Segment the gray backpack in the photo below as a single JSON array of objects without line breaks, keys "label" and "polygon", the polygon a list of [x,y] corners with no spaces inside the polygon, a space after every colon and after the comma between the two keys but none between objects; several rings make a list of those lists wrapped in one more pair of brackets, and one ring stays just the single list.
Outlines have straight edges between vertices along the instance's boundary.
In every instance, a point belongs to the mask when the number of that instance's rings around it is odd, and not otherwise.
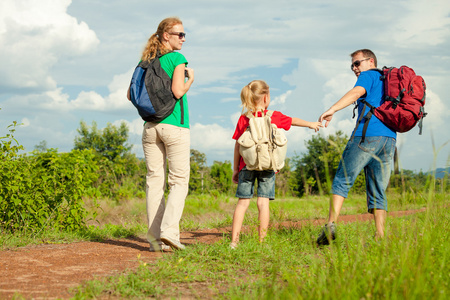
[{"label": "gray backpack", "polygon": [[276,172],[282,169],[285,163],[285,160],[287,148],[287,139],[282,129],[278,129],[276,125],[271,123],[271,118],[273,111],[268,110],[266,114],[263,111],[260,118],[257,112],[255,117],[250,111],[246,115],[249,119],[249,126],[237,141],[240,145],[239,150],[240,155],[242,156],[248,170],[256,170],[260,171],[265,170],[272,170]]}]

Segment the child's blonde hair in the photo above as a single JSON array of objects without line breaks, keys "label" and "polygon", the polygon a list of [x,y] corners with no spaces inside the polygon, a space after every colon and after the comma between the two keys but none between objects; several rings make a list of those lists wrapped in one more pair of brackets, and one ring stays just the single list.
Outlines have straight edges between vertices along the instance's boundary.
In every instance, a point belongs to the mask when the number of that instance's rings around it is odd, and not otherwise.
[{"label": "child's blonde hair", "polygon": [[256,112],[256,108],[258,103],[263,96],[269,94],[269,86],[265,81],[261,80],[254,80],[247,85],[242,88],[241,95],[241,100],[243,108],[243,114],[245,109],[248,110],[245,112]]}]

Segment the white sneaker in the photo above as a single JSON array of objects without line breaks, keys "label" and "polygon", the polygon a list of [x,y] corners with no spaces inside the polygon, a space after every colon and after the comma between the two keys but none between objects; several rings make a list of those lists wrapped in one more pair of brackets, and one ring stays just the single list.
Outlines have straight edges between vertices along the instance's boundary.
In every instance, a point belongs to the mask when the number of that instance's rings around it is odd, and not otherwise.
[{"label": "white sneaker", "polygon": [[178,241],[165,237],[161,237],[161,241],[165,244],[169,246],[175,250],[184,250],[185,248],[185,246]]},{"label": "white sneaker", "polygon": [[149,250],[151,252],[156,252],[165,251],[169,251],[171,249],[168,245],[162,244],[157,244],[156,248],[151,244],[150,243]]}]

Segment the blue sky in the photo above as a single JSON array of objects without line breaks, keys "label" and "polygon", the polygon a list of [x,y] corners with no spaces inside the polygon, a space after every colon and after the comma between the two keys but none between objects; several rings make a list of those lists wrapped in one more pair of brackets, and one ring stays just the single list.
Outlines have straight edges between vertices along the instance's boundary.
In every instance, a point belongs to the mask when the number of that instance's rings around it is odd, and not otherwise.
[{"label": "blue sky", "polygon": [[[234,142],[231,138],[241,110],[239,95],[241,88],[253,79],[263,79],[271,86],[272,108],[291,116],[314,121],[355,84],[356,78],[350,70],[350,53],[357,49],[370,48],[377,54],[379,67],[409,65],[425,78],[427,86],[426,110],[429,114],[424,121],[424,133],[419,137],[417,128],[398,137],[401,168],[428,171],[435,166],[444,168],[448,164],[450,132],[445,120],[449,118],[450,101],[448,87],[450,80],[450,2],[446,0],[412,1],[283,1],[154,1],[132,0],[127,1],[85,0],[3,0],[0,4],[0,136],[4,136],[12,120],[21,123],[16,132],[16,138],[29,152],[44,139],[48,146],[63,152],[71,150],[81,119],[89,124],[95,120],[101,129],[108,123],[119,124],[123,121],[129,125],[133,152],[142,157],[141,141],[142,123],[135,109],[126,99],[126,93],[132,73],[146,41],[163,18],[176,15],[182,19],[187,36],[182,52],[195,72],[195,81],[188,94],[191,124],[191,147],[206,154],[208,162],[232,160]],[[288,156],[304,153],[305,141],[316,133],[304,128],[292,128],[288,133]],[[337,113],[329,127],[319,133],[325,136],[341,129],[350,136],[355,121],[351,119],[352,106]]]}]

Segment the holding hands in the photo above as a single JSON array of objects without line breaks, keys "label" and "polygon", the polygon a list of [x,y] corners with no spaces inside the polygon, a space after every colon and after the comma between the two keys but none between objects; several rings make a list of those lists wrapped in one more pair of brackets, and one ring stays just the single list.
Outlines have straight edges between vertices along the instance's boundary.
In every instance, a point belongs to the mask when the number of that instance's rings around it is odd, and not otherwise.
[{"label": "holding hands", "polygon": [[318,132],[320,127],[323,127],[322,122],[309,122],[308,127],[308,128],[312,129],[316,132]]},{"label": "holding hands", "polygon": [[325,126],[325,128],[328,127],[329,124],[335,112],[334,110],[330,108],[330,109],[325,112],[320,116],[318,121],[319,121],[321,125],[324,120],[326,121]]}]

